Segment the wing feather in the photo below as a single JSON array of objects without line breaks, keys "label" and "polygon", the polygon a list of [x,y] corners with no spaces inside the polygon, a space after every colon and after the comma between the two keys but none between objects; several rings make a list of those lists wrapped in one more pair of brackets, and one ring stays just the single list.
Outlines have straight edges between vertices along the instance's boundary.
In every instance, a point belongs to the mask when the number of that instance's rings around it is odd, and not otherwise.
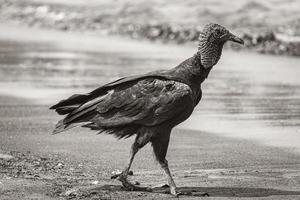
[{"label": "wing feather", "polygon": [[192,92],[190,88],[185,84],[174,81],[154,79],[146,79],[140,81],[131,87],[121,91],[115,90],[110,96],[106,96],[104,101],[99,102],[97,105],[97,114],[93,120],[90,120],[100,126],[121,126],[132,123],[144,125],[156,125],[170,119],[180,112],[184,109],[184,102],[190,101]]},{"label": "wing feather", "polygon": [[83,126],[89,128],[109,131],[110,130],[114,133],[118,130],[123,130],[117,137],[127,137],[123,135],[135,130],[139,126],[154,126],[173,119],[183,112],[185,112],[188,104],[191,111],[194,105],[191,88],[187,85],[183,83],[161,77],[146,77],[126,82],[124,79],[105,86],[106,90],[102,87],[93,91],[87,95],[74,95],[73,97],[61,102],[52,108],[68,114],[59,124],[54,132],[61,132],[79,123],[83,123]]}]

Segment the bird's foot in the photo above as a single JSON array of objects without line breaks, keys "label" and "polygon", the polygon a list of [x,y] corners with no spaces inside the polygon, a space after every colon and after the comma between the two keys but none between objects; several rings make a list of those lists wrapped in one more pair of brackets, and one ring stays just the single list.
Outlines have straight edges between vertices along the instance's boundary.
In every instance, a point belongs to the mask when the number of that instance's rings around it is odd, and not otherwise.
[{"label": "bird's foot", "polygon": [[124,188],[125,189],[129,191],[146,191],[151,192],[152,190],[151,188],[147,187],[142,187],[135,185],[131,183],[127,180],[127,175],[125,175],[121,173],[118,177],[118,180],[121,181],[122,184]]},{"label": "bird's foot", "polygon": [[179,197],[177,196],[182,195],[182,193],[178,191],[177,191],[176,187],[170,187],[170,194],[171,194],[176,197]]},{"label": "bird's foot", "polygon": [[123,173],[118,173],[113,175],[112,174],[111,179],[116,179]]},{"label": "bird's foot", "polygon": [[111,176],[111,179],[116,179],[122,175],[122,174],[127,176],[128,175],[133,175],[133,171],[129,170],[131,171],[125,171],[118,173],[115,174]]}]

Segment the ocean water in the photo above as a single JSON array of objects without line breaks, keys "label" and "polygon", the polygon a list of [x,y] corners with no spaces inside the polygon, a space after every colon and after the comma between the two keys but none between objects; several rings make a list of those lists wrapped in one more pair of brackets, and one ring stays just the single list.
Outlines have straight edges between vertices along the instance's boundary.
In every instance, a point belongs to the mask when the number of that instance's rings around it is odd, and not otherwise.
[{"label": "ocean water", "polygon": [[[22,97],[30,99],[37,104],[53,104],[62,98],[65,98],[74,93],[81,93],[88,92],[103,84],[121,77],[136,74],[141,74],[149,71],[174,67],[186,58],[193,55],[196,49],[196,45],[153,44],[145,41],[140,42],[122,38],[98,36],[85,33],[63,33],[59,32],[0,25],[1,30],[0,37],[0,94]],[[295,57],[263,55],[247,52],[238,52],[224,51],[220,62],[216,65],[203,85],[203,98],[195,110],[191,118],[179,126],[181,128],[205,131],[230,137],[236,137],[244,139],[254,140],[262,144],[282,147],[300,154],[300,59]]]}]

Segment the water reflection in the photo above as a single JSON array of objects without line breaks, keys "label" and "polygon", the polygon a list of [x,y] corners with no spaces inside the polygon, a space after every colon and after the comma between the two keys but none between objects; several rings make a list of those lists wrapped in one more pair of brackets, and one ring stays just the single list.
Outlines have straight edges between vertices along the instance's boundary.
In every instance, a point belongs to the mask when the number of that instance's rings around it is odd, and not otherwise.
[{"label": "water reflection", "polygon": [[94,52],[62,51],[54,47],[47,44],[30,44],[25,43],[21,44],[17,42],[9,41],[2,41],[0,44],[1,48],[0,53],[1,58],[0,63],[1,80],[4,82],[9,81],[20,82],[27,81],[48,87],[95,87],[102,83],[104,83],[115,78],[125,76],[129,74],[138,74],[146,68],[149,71],[153,70],[157,68],[157,64],[167,66],[168,60],[163,58],[150,59],[144,58],[137,58],[121,53]]}]

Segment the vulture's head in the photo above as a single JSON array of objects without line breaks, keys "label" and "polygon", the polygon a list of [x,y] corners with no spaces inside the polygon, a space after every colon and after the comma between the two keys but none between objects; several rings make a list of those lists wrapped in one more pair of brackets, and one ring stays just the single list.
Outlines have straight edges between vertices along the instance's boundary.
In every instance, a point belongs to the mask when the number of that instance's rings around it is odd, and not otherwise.
[{"label": "vulture's head", "polygon": [[220,25],[212,23],[206,24],[202,32],[199,37],[199,42],[203,41],[219,45],[223,45],[226,41],[232,41],[237,43],[244,44],[244,41],[240,38],[229,32],[227,29]]},{"label": "vulture's head", "polygon": [[222,26],[217,24],[211,23],[210,23],[206,25],[205,26],[202,32],[200,33],[199,38],[199,45],[198,52],[200,53],[202,65],[206,68],[207,68],[211,67],[217,63],[221,55],[223,46],[227,41],[232,41],[240,44],[244,44],[244,41],[240,38],[231,33],[231,32]]}]

